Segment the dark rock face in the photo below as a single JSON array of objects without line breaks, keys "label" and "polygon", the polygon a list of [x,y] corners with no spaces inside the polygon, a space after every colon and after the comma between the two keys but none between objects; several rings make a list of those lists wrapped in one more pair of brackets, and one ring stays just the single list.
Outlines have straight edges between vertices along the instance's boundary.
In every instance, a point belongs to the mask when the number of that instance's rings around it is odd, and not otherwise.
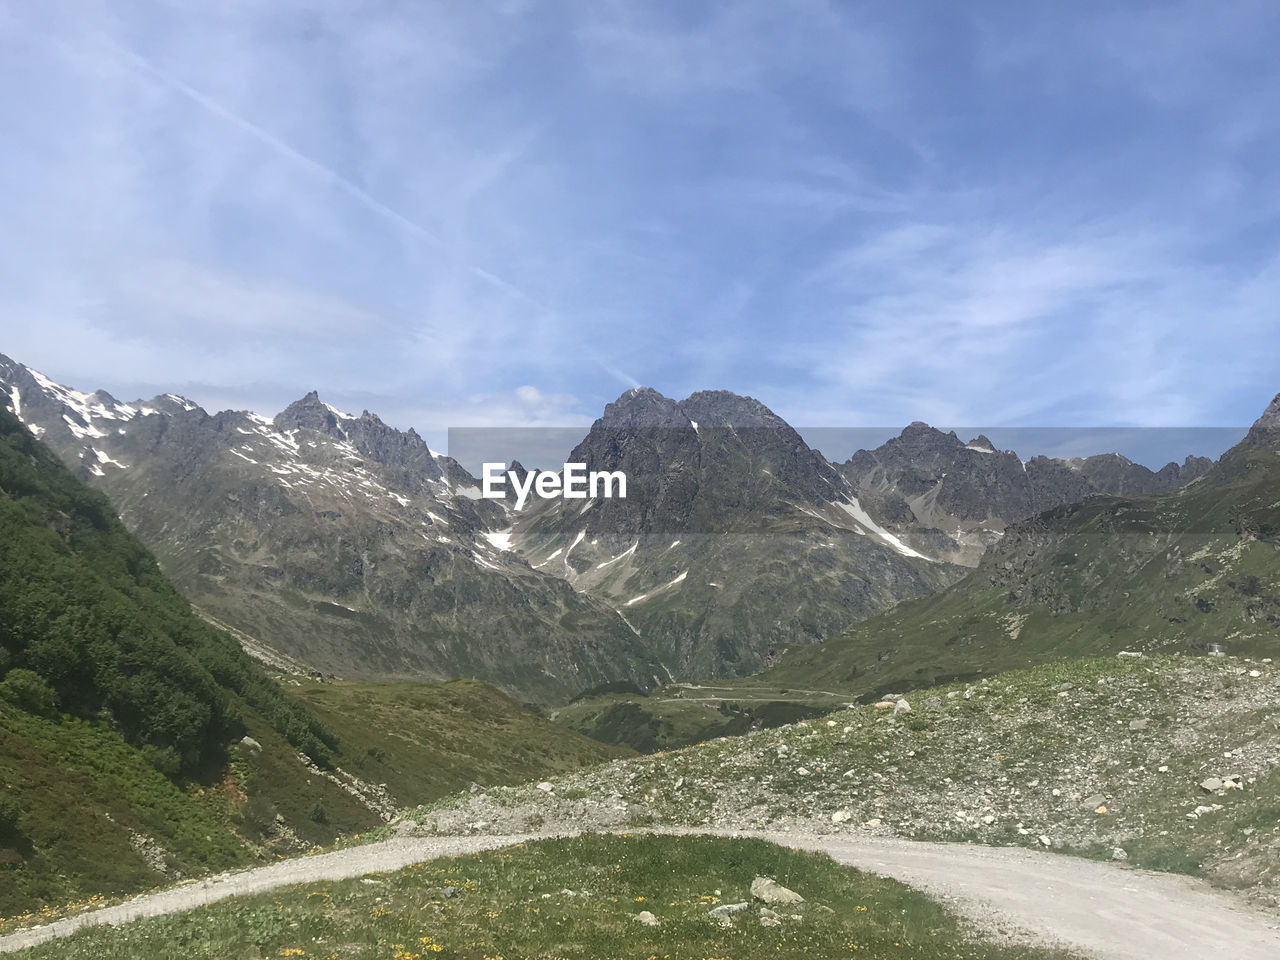
[{"label": "dark rock face", "polygon": [[1246,443],[1253,446],[1273,445],[1280,442],[1280,395],[1277,395],[1251,429],[1246,438]]},{"label": "dark rock face", "polygon": [[535,503],[514,521],[513,544],[537,569],[556,570],[578,589],[615,605],[674,676],[725,676],[754,671],[777,644],[810,642],[908,596],[922,596],[962,574],[962,568],[932,560],[885,533],[869,516],[859,522],[853,491],[836,470],[789,425],[757,400],[722,391],[703,391],[677,403],[650,389],[637,389],[611,403],[570,457],[594,470],[624,470],[629,482],[627,499]]},{"label": "dark rock face", "polygon": [[1013,451],[998,451],[985,435],[964,444],[954,433],[945,434],[922,423],[913,423],[900,435],[873,451],[860,451],[842,466],[843,475],[870,501],[906,502],[919,522],[928,526],[946,525],[948,519],[963,525],[989,521],[992,530],[1055,507],[1098,494],[1141,494],[1161,492],[1185,485],[1208,471],[1214,461],[1189,456],[1183,465],[1170,463],[1156,473],[1115,453],[1068,460],[1037,456],[1023,463]]}]

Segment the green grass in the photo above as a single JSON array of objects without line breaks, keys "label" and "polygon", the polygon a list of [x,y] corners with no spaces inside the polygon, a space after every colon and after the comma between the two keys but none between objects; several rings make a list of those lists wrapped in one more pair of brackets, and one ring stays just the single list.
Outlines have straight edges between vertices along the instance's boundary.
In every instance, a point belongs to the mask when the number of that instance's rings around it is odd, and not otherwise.
[{"label": "green grass", "polygon": [[554,722],[601,742],[622,745],[642,753],[670,750],[721,737],[741,735],[753,729],[773,727],[817,716],[848,703],[849,696],[821,691],[798,691],[744,681],[729,685],[675,684],[661,687],[649,695],[641,693],[609,693],[584,697],[554,711]]},{"label": "green grass", "polygon": [[6,917],[28,909],[101,895],[114,895],[155,885],[166,876],[152,867],[133,841],[137,835],[152,838],[165,852],[166,868],[172,877],[222,869],[248,862],[248,853],[226,828],[227,808],[196,802],[104,725],[68,717],[58,722],[32,716],[0,701],[0,786],[19,801],[14,824],[0,826],[0,916]]},{"label": "green grass", "polygon": [[401,807],[421,803],[467,788],[473,781],[485,786],[535,780],[631,754],[630,749],[599,743],[528,711],[494,687],[469,679],[437,684],[403,682],[369,683],[307,680],[289,689],[335,731],[341,744],[338,766],[364,780],[385,785]]},{"label": "green grass", "polygon": [[[343,882],[304,885],[257,897],[233,899],[177,916],[137,921],[121,928],[99,928],[15,955],[32,960],[168,960],[173,957],[245,960],[287,956],[349,960],[481,960],[529,958],[592,960],[635,958],[800,958],[873,957],[882,960],[1046,960],[1068,956],[1061,951],[995,944],[967,933],[954,915],[929,898],[897,882],[840,866],[825,856],[782,849],[760,841],[685,837],[586,835],[417,865],[391,874]],[[756,875],[768,875],[807,898],[801,909],[777,908],[782,915],[798,914],[775,928],[760,925],[759,903],[725,927],[707,915],[716,905],[750,900],[749,886]],[[659,927],[644,926],[634,918],[645,909],[659,918]]]},{"label": "green grass", "polygon": [[211,766],[198,777],[176,782],[163,775],[104,722],[69,717],[37,717],[0,700],[0,799],[7,798],[16,822],[10,824],[0,810],[0,918],[51,909],[61,914],[92,898],[118,896],[228,868],[300,853],[374,830],[384,822],[378,812],[330,777],[400,809],[454,794],[476,781],[488,786],[542,779],[630,753],[580,736],[526,710],[495,689],[478,682],[373,684],[302,681],[288,688],[339,734],[332,770],[319,773],[303,765],[295,749],[251,708],[240,715],[257,748],[233,744],[223,762]]}]

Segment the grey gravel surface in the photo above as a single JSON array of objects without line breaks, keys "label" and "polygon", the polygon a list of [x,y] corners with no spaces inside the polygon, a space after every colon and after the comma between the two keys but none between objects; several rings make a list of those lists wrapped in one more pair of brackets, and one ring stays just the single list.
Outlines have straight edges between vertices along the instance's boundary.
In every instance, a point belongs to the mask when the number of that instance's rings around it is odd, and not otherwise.
[{"label": "grey gravel surface", "polygon": [[[935,844],[880,837],[818,836],[779,832],[688,829],[669,831],[763,838],[782,845],[825,852],[839,862],[903,881],[942,899],[981,928],[1020,939],[1060,945],[1100,960],[1196,960],[1225,954],[1236,960],[1274,960],[1280,956],[1280,933],[1273,922],[1193,879],[1030,850],[959,844]],[[417,862],[501,847],[549,835],[520,835],[401,838],[208,878],[0,938],[0,952],[9,952],[68,935],[85,927],[180,912],[233,896],[260,893],[278,887],[321,880],[335,880],[394,870]]]}]

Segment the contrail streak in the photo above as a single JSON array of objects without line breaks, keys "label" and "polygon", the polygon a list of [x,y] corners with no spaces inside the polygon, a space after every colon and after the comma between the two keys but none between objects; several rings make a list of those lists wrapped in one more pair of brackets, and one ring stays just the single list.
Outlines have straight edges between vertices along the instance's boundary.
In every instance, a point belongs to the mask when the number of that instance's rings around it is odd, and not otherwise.
[{"label": "contrail streak", "polygon": [[[394,222],[414,235],[440,248],[446,248],[447,244],[443,237],[385,204],[358,185],[331,168],[298,150],[267,130],[227,108],[218,101],[182,80],[158,68],[145,57],[118,43],[105,34],[99,33],[97,38],[131,66],[160,85],[185,97],[326,182],[336,187],[374,212]],[[479,266],[469,265],[467,269],[470,274],[512,298],[547,314],[556,315],[555,311],[509,281]]]}]

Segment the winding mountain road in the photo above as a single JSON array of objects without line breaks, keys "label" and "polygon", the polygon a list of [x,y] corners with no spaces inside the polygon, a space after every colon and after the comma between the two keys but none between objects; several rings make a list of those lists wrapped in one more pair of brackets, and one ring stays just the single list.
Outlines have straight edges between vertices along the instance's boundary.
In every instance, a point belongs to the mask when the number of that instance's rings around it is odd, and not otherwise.
[{"label": "winding mountain road", "polygon": [[[1280,934],[1275,923],[1195,880],[1030,850],[846,836],[818,836],[760,831],[671,830],[666,832],[755,837],[792,847],[825,852],[838,862],[897,879],[942,899],[983,928],[996,928],[1025,941],[1060,945],[1099,960],[1198,960],[1222,954],[1237,960],[1276,960],[1280,955]],[[91,925],[124,923],[141,918],[181,912],[229,897],[263,892],[282,886],[396,870],[413,863],[497,848],[546,836],[542,834],[395,839],[204,879],[0,938],[0,954],[68,935]]]}]

